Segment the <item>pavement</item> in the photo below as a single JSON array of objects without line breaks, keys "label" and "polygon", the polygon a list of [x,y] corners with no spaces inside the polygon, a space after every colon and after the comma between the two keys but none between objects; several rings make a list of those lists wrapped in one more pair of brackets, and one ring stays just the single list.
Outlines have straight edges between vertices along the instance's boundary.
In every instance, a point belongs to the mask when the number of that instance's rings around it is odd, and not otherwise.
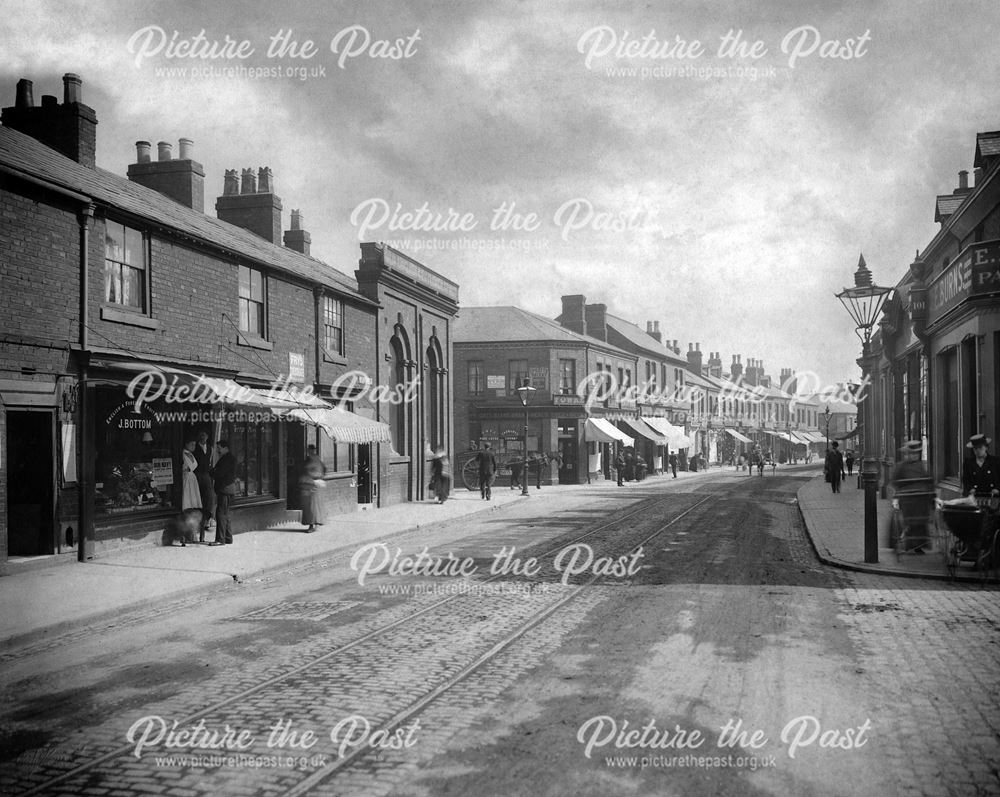
[{"label": "pavement", "polygon": [[[325,558],[343,548],[435,524],[455,522],[482,512],[497,512],[520,500],[536,500],[568,490],[589,490],[589,485],[532,488],[528,499],[516,491],[497,489],[491,502],[483,502],[477,493],[457,488],[443,505],[433,502],[407,503],[332,517],[314,534],[305,534],[301,526],[293,523],[237,535],[233,545],[148,546],[110,554],[83,563],[64,557],[49,557],[51,567],[37,561],[21,569],[15,562],[0,579],[0,652],[53,637],[76,627],[107,621],[125,612],[154,605],[165,600],[206,591]],[[834,495],[819,475],[798,490],[798,503],[812,544],[819,558],[826,564],[863,571],[928,578],[948,578],[942,553],[896,556],[886,540],[890,508],[888,501],[878,500],[880,539],[879,564],[863,563],[863,491],[855,488],[853,478],[845,482],[842,493]],[[679,472],[679,480],[737,476],[731,468],[712,468],[704,472]],[[966,565],[957,573],[959,578],[979,581],[979,574],[965,571]],[[670,480],[669,475],[649,477],[649,481]],[[762,478],[773,478],[769,470]],[[807,469],[791,466],[800,473]]]}]

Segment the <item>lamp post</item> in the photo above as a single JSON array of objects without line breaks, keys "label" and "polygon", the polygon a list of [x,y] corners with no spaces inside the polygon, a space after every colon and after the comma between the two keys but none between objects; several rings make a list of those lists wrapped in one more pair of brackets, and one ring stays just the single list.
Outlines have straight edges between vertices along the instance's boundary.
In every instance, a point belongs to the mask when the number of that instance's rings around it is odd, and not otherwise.
[{"label": "lamp post", "polygon": [[826,432],[825,434],[826,438],[826,448],[828,454],[830,446],[829,433],[829,427],[831,415],[829,404],[824,409],[825,426]]},{"label": "lamp post", "polygon": [[[848,311],[855,323],[855,330],[862,342],[862,357],[860,362],[866,382],[871,370],[871,332],[892,289],[875,285],[862,254],[855,275],[855,284],[836,295]],[[862,396],[863,411],[862,430],[864,437],[860,439],[864,456],[861,476],[864,487],[865,526],[864,533],[864,563],[878,563],[878,553],[876,492],[878,485],[878,464],[874,449],[874,429],[875,421],[871,396]]]},{"label": "lamp post", "polygon": [[527,484],[528,468],[527,452],[528,454],[528,407],[529,399],[536,389],[530,385],[530,379],[526,377],[522,381],[522,385],[516,389],[524,409],[524,440],[523,463],[521,480],[522,486],[522,496],[529,496]]}]

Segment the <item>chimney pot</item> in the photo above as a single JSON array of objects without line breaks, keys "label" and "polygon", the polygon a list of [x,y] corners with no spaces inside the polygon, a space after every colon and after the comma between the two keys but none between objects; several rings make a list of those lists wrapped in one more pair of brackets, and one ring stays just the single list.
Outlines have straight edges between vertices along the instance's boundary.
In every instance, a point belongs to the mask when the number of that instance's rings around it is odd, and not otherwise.
[{"label": "chimney pot", "polygon": [[240,193],[239,184],[239,176],[237,170],[233,169],[227,169],[224,173],[224,187],[223,196],[237,195]]},{"label": "chimney pot", "polygon": [[63,75],[64,89],[64,104],[77,103],[81,102],[81,90],[82,82],[80,77],[73,73],[67,73]]},{"label": "chimney pot", "polygon": [[27,79],[20,79],[16,85],[16,94],[15,107],[19,109],[31,108],[34,107],[33,92],[33,82]]},{"label": "chimney pot", "polygon": [[299,209],[293,209],[291,212],[291,230],[297,231],[302,229],[303,217]]},{"label": "chimney pot", "polygon": [[161,141],[158,144],[158,161],[168,161],[172,159],[172,146],[169,142]]},{"label": "chimney pot", "polygon": [[274,193],[273,178],[273,174],[269,167],[260,167],[258,171],[259,176],[257,190],[258,193]]},{"label": "chimney pot", "polygon": [[188,138],[181,138],[179,141],[179,160],[193,160],[193,141]]},{"label": "chimney pot", "polygon": [[959,180],[959,189],[964,190],[968,188],[968,170],[962,170],[958,172]]},{"label": "chimney pot", "polygon": [[53,108],[58,106],[58,102],[57,98],[53,95],[43,95],[41,99],[43,108]]},{"label": "chimney pot", "polygon": [[646,327],[646,331],[648,335],[649,334],[652,333],[653,329],[652,321],[647,321]]},{"label": "chimney pot", "polygon": [[257,193],[256,180],[256,176],[253,170],[248,168],[243,168],[241,175],[241,194],[252,194]]},{"label": "chimney pot", "polygon": [[151,159],[150,155],[151,149],[151,144],[147,141],[139,141],[135,142],[137,163],[148,163]]}]

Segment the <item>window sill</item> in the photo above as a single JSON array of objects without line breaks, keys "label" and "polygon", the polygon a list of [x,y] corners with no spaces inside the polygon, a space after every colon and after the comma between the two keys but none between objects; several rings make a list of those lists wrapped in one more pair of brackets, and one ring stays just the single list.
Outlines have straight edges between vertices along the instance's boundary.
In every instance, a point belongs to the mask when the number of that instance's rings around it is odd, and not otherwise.
[{"label": "window sill", "polygon": [[161,321],[142,314],[137,311],[132,311],[121,308],[117,306],[107,305],[101,305],[101,318],[102,320],[155,330],[161,328]]},{"label": "window sill", "polygon": [[347,366],[347,358],[343,356],[331,354],[324,352],[323,357],[323,362],[339,365]]},{"label": "window sill", "polygon": [[394,454],[390,454],[389,461],[390,465],[399,464],[404,464],[410,462],[410,457],[402,455]]},{"label": "window sill", "polygon": [[255,336],[253,336],[240,332],[237,339],[237,345],[251,347],[257,349],[269,351],[273,351],[274,343]]}]

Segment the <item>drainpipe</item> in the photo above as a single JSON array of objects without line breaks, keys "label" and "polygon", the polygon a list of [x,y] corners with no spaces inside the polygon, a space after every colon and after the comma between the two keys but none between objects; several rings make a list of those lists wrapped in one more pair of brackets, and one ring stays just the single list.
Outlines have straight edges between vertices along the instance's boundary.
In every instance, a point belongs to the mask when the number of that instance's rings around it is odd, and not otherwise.
[{"label": "drainpipe", "polygon": [[87,560],[87,545],[90,534],[93,504],[91,493],[91,456],[89,435],[90,419],[90,404],[87,384],[90,354],[89,349],[88,309],[89,277],[89,251],[90,229],[96,206],[89,204],[81,209],[78,218],[80,229],[80,329],[79,333],[80,355],[80,398],[79,402],[80,424],[78,441],[80,462],[78,474],[79,503],[78,510],[78,561],[83,562]]}]

